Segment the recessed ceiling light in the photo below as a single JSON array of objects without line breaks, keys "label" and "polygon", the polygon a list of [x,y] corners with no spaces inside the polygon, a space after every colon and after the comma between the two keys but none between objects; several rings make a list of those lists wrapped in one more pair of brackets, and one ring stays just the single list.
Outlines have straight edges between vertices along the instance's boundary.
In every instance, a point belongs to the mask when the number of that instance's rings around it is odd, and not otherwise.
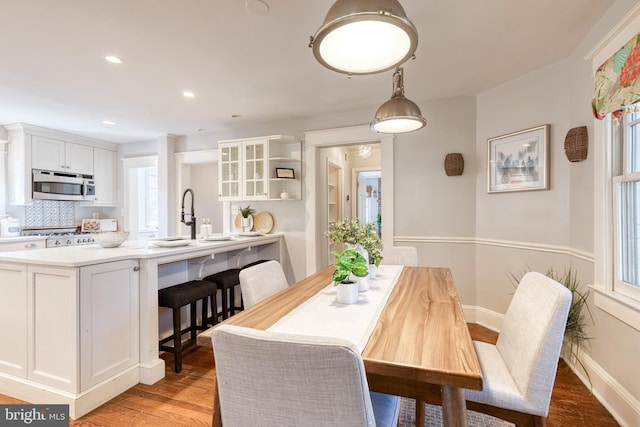
[{"label": "recessed ceiling light", "polygon": [[123,60],[118,57],[109,55],[110,56],[105,56],[105,60],[111,63],[118,64],[122,64],[123,62]]},{"label": "recessed ceiling light", "polygon": [[245,3],[245,8],[249,14],[255,15],[262,16],[266,15],[269,11],[269,5],[265,2],[261,0],[247,0]]},{"label": "recessed ceiling light", "polygon": [[185,91],[182,93],[184,97],[189,98],[194,98],[195,96],[195,94],[193,92],[189,91]]},{"label": "recessed ceiling light", "polygon": [[103,120],[102,123],[106,125],[113,126],[115,126],[117,123],[113,121],[107,120]]}]

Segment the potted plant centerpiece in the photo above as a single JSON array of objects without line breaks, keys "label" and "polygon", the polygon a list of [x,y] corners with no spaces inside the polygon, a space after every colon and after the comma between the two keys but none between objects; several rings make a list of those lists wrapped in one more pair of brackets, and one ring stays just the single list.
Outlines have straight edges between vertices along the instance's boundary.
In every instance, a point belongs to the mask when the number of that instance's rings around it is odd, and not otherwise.
[{"label": "potted plant centerpiece", "polygon": [[332,253],[336,258],[335,270],[332,276],[333,283],[337,288],[337,299],[339,303],[346,304],[351,304],[357,302],[358,296],[358,278],[364,278],[368,279],[368,265],[366,260],[359,252],[354,249],[347,249],[341,252],[334,251]]},{"label": "potted plant centerpiece", "polygon": [[242,216],[241,222],[242,232],[246,232],[250,231],[251,227],[251,220],[250,216],[257,211],[254,210],[256,209],[251,208],[249,204],[248,206],[244,208],[240,207],[240,212]]},{"label": "potted plant centerpiece", "polygon": [[383,258],[382,254],[383,246],[382,241],[378,235],[372,232],[374,226],[373,222],[366,225],[371,226],[371,230],[365,237],[361,244],[368,254],[369,258],[369,267],[370,279],[375,279],[377,274],[377,270]]},{"label": "potted plant centerpiece", "polygon": [[357,219],[339,221],[330,225],[329,230],[324,234],[331,240],[338,243],[344,243],[347,248],[354,248],[363,255],[369,265],[370,274],[371,278],[375,278],[376,270],[382,259],[381,253],[383,248],[382,240],[374,233],[375,223],[371,223],[363,224]]}]

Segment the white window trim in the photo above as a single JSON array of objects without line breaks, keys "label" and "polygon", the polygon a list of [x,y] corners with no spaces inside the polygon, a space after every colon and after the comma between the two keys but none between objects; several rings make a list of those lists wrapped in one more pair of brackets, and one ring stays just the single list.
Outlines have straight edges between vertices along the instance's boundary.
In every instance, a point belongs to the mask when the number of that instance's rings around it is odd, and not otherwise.
[{"label": "white window trim", "polygon": [[[591,287],[594,291],[594,303],[599,308],[639,331],[640,331],[640,303],[619,293],[614,291],[614,252],[612,234],[614,230],[613,205],[612,164],[611,151],[610,118],[603,120],[594,119],[594,275],[594,283]],[[632,37],[640,31],[640,4],[638,4],[598,43],[585,59],[591,61],[594,74],[598,67],[612,55]]]}]

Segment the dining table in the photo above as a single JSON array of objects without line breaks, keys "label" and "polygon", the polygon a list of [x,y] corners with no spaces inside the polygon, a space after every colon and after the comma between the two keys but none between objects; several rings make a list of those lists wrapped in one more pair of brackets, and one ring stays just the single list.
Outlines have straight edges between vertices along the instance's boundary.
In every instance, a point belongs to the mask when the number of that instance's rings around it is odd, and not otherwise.
[{"label": "dining table", "polygon": [[[405,267],[398,267],[388,294],[384,297],[381,308],[363,344],[362,356],[370,390],[416,399],[416,426],[425,426],[425,401],[434,401],[434,396],[442,402],[443,426],[467,427],[467,416],[464,389],[481,390],[483,382],[481,371],[450,269],[437,267]],[[311,275],[270,297],[227,319],[223,323],[263,330],[272,328],[294,313],[317,310],[318,305],[309,303],[319,294],[329,295],[334,266],[329,266]],[[213,426],[222,426],[216,382],[214,402]],[[198,345],[211,346],[211,332],[217,325],[198,335]],[[339,306],[335,301],[330,305]]]}]

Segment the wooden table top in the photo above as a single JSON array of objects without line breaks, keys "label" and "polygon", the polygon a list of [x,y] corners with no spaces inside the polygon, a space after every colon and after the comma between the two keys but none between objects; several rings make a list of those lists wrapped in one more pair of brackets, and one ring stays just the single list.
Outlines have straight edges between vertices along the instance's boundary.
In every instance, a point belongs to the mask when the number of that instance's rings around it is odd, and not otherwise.
[{"label": "wooden table top", "polygon": [[[482,389],[482,378],[479,364],[466,323],[450,270],[446,268],[416,267],[404,267],[374,330],[362,354],[368,378],[373,379],[372,390],[377,388],[375,378],[383,379],[377,382],[381,388],[392,378],[402,383],[410,382],[414,384],[438,384],[478,390]],[[227,319],[224,323],[265,330],[302,303],[316,294],[330,283],[334,267],[329,266],[290,287]],[[211,346],[210,329],[199,335],[197,344]]]}]

